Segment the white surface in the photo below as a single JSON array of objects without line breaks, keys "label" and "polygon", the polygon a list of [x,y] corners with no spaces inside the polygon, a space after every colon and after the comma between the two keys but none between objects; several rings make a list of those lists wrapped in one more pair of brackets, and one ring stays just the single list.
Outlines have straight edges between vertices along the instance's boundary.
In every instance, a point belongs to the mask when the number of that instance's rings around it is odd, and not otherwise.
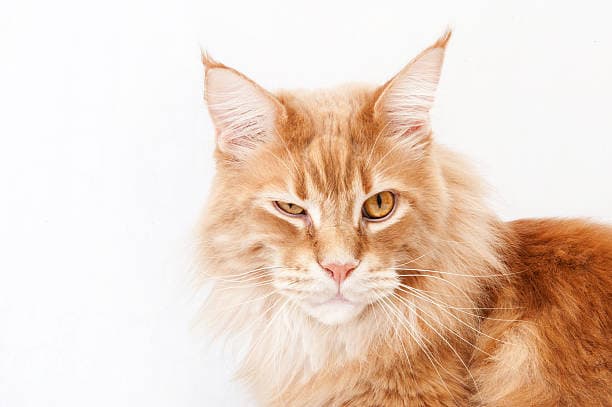
[{"label": "white surface", "polygon": [[503,217],[586,215],[612,221],[612,116],[609,109],[612,90],[612,28],[607,7],[581,3],[579,8],[560,7],[558,2],[482,2],[466,4],[425,2],[364,3],[294,2],[231,4],[225,1],[87,1],[3,3],[0,15],[0,237],[0,406],[233,406],[247,403],[239,387],[229,382],[232,361],[189,331],[194,309],[187,282],[190,235],[209,186],[211,174],[212,129],[202,101],[199,42],[218,59],[237,68],[268,88],[325,86],[345,81],[384,82],[450,24],[455,27],[433,117],[439,140],[473,157],[496,191],[494,203]]}]

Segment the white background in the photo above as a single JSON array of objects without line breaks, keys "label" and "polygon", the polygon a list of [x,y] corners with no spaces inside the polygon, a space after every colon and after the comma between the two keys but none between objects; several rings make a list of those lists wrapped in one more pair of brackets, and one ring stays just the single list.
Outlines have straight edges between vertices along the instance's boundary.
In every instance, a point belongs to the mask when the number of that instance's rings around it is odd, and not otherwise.
[{"label": "white background", "polygon": [[201,44],[218,59],[237,68],[269,88],[326,86],[346,81],[384,82],[450,25],[455,27],[433,117],[438,139],[471,157],[493,188],[493,204],[504,219],[532,216],[590,216],[603,221],[612,221],[612,113],[612,27],[605,2],[568,7],[555,2],[406,2],[294,2],[230,4],[226,1],[117,0],[103,1],[19,1],[0,6],[0,406],[240,406],[248,402],[239,387],[229,381],[234,360],[191,328],[198,300],[190,290],[188,277],[194,227],[211,181],[213,133],[202,99]]}]

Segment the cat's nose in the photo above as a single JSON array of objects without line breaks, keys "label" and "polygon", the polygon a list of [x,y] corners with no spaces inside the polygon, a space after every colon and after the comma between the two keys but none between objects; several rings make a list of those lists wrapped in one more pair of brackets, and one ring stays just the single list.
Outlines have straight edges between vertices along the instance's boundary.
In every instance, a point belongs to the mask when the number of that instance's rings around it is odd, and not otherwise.
[{"label": "cat's nose", "polygon": [[352,273],[357,266],[358,262],[351,262],[349,263],[322,263],[321,265],[323,268],[330,276],[339,285]]}]

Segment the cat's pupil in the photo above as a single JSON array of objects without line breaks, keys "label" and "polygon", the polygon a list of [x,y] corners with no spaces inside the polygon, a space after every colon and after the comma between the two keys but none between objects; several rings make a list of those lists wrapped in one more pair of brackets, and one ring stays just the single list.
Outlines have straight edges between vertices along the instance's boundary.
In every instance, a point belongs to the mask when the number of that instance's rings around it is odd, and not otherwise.
[{"label": "cat's pupil", "polygon": [[294,204],[290,203],[288,205],[291,210],[293,206],[293,205]]},{"label": "cat's pupil", "polygon": [[382,206],[382,200],[380,192],[378,195],[377,193],[376,199],[378,207],[381,208]]}]

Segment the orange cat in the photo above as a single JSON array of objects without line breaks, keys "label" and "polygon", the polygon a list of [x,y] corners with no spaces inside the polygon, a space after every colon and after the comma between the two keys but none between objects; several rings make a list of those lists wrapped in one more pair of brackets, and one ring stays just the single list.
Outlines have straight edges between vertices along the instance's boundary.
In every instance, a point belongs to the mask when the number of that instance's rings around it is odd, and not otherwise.
[{"label": "orange cat", "polygon": [[206,306],[206,314],[221,334],[245,337],[250,343],[239,374],[262,405],[279,406],[599,406],[612,406],[610,303],[611,297],[612,227],[582,221],[546,219],[503,222],[485,206],[481,184],[464,161],[433,141],[429,118],[449,36],[448,32],[381,87],[345,86],[330,90],[269,93],[240,73],[205,56],[207,104],[217,132],[217,172],[202,227],[201,253],[206,279],[215,282]]}]

